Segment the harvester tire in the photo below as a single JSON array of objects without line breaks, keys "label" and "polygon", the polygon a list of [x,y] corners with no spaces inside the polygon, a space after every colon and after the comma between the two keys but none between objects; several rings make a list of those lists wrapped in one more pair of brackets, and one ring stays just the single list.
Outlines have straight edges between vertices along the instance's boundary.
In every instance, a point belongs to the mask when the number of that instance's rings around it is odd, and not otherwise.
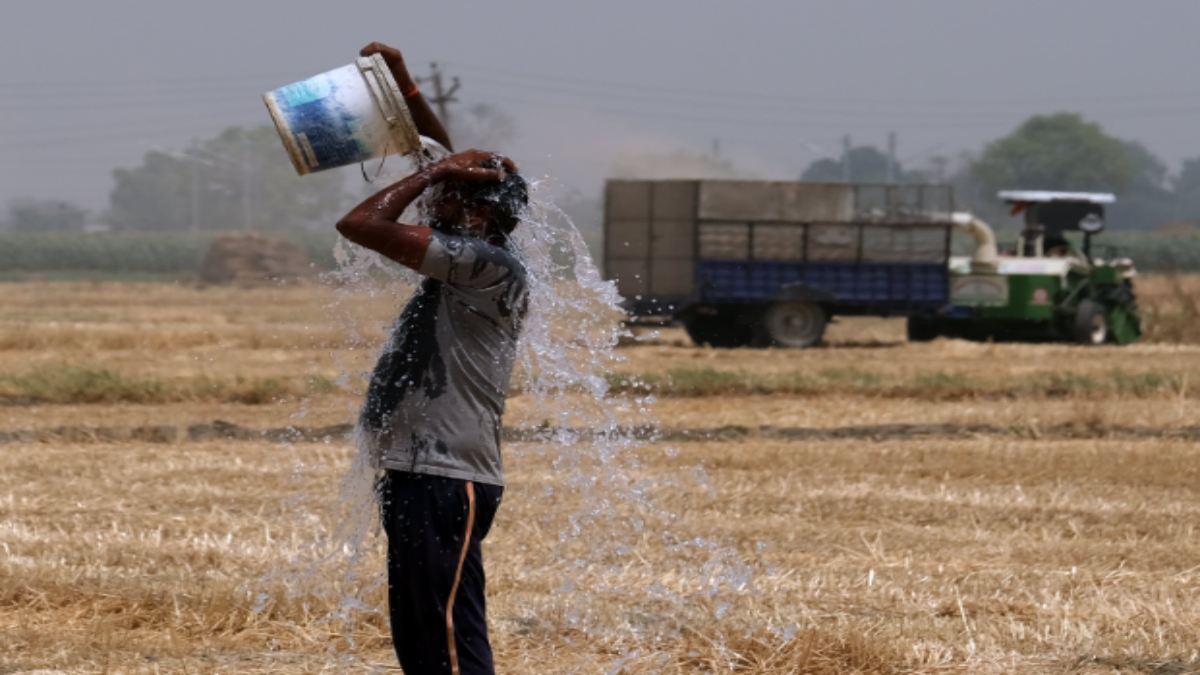
[{"label": "harvester tire", "polygon": [[775,303],[768,308],[758,325],[758,341],[763,344],[788,348],[806,348],[817,344],[823,336],[827,322],[826,312],[821,306],[811,302],[789,301]]},{"label": "harvester tire", "polygon": [[1103,305],[1092,300],[1082,300],[1077,309],[1074,324],[1074,336],[1077,343],[1090,346],[1101,345],[1108,341],[1109,335],[1106,312]]}]

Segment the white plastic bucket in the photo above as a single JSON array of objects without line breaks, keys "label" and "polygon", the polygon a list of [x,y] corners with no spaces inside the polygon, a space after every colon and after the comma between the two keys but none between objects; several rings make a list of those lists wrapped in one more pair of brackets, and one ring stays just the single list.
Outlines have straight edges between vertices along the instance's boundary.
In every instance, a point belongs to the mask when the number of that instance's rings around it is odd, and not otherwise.
[{"label": "white plastic bucket", "polygon": [[359,58],[357,62],[266,93],[263,98],[295,169],[301,175],[356,163],[392,154],[408,155],[420,151],[422,145],[411,116],[397,85],[381,56],[376,54],[369,57]]}]

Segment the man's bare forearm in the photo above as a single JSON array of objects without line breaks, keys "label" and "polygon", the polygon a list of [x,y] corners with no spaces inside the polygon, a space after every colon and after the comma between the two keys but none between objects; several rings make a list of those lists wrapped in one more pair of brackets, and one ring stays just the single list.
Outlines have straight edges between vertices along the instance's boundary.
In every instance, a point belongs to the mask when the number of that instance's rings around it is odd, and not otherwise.
[{"label": "man's bare forearm", "polygon": [[431,164],[364,200],[337,223],[337,230],[350,241],[380,253],[393,260],[415,269],[420,269],[432,235],[432,230],[424,226],[401,224],[396,221],[415,199],[430,187],[445,180],[472,181],[503,181],[505,170],[515,171],[515,166],[508,158],[499,158],[502,169],[486,168],[481,164],[498,156],[478,149],[456,154]]},{"label": "man's bare forearm", "polygon": [[338,222],[338,231],[349,240],[358,245],[377,252],[394,261],[416,270],[420,270],[434,232],[429,227],[403,224],[388,220],[350,221]]},{"label": "man's bare forearm", "polygon": [[414,269],[419,269],[422,263],[432,235],[428,227],[401,224],[396,221],[410,204],[436,181],[436,168],[428,167],[394,184],[365,200],[351,211],[337,223],[337,231],[354,243],[378,252],[388,258]]},{"label": "man's bare forearm", "polygon": [[438,164],[432,164],[369,197],[349,212],[341,221],[356,220],[360,221],[379,220],[396,221],[412,202],[431,186],[438,182]]}]

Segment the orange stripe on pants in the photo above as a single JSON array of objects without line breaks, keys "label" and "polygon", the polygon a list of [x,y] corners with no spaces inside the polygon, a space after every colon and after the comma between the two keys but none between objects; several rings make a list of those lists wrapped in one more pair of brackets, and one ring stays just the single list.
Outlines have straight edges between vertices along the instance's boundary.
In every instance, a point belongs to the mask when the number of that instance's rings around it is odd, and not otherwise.
[{"label": "orange stripe on pants", "polygon": [[469,507],[468,512],[467,525],[463,545],[454,579],[447,604],[445,617],[451,669],[454,675],[459,675],[459,670],[454,633],[453,612],[454,603],[471,539],[472,530],[475,518],[475,499],[473,483],[467,481],[466,486]]}]

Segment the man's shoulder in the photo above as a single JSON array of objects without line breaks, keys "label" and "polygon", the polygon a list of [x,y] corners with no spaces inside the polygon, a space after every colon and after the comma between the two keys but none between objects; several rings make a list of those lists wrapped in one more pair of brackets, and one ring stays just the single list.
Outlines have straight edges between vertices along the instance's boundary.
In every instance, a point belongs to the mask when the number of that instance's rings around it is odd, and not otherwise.
[{"label": "man's shoulder", "polygon": [[478,238],[446,235],[438,233],[434,237],[435,246],[431,246],[431,251],[434,255],[444,257],[448,270],[448,282],[457,285],[471,285],[480,281],[488,285],[500,282],[524,283],[526,275],[526,269],[520,258],[507,248]]}]

